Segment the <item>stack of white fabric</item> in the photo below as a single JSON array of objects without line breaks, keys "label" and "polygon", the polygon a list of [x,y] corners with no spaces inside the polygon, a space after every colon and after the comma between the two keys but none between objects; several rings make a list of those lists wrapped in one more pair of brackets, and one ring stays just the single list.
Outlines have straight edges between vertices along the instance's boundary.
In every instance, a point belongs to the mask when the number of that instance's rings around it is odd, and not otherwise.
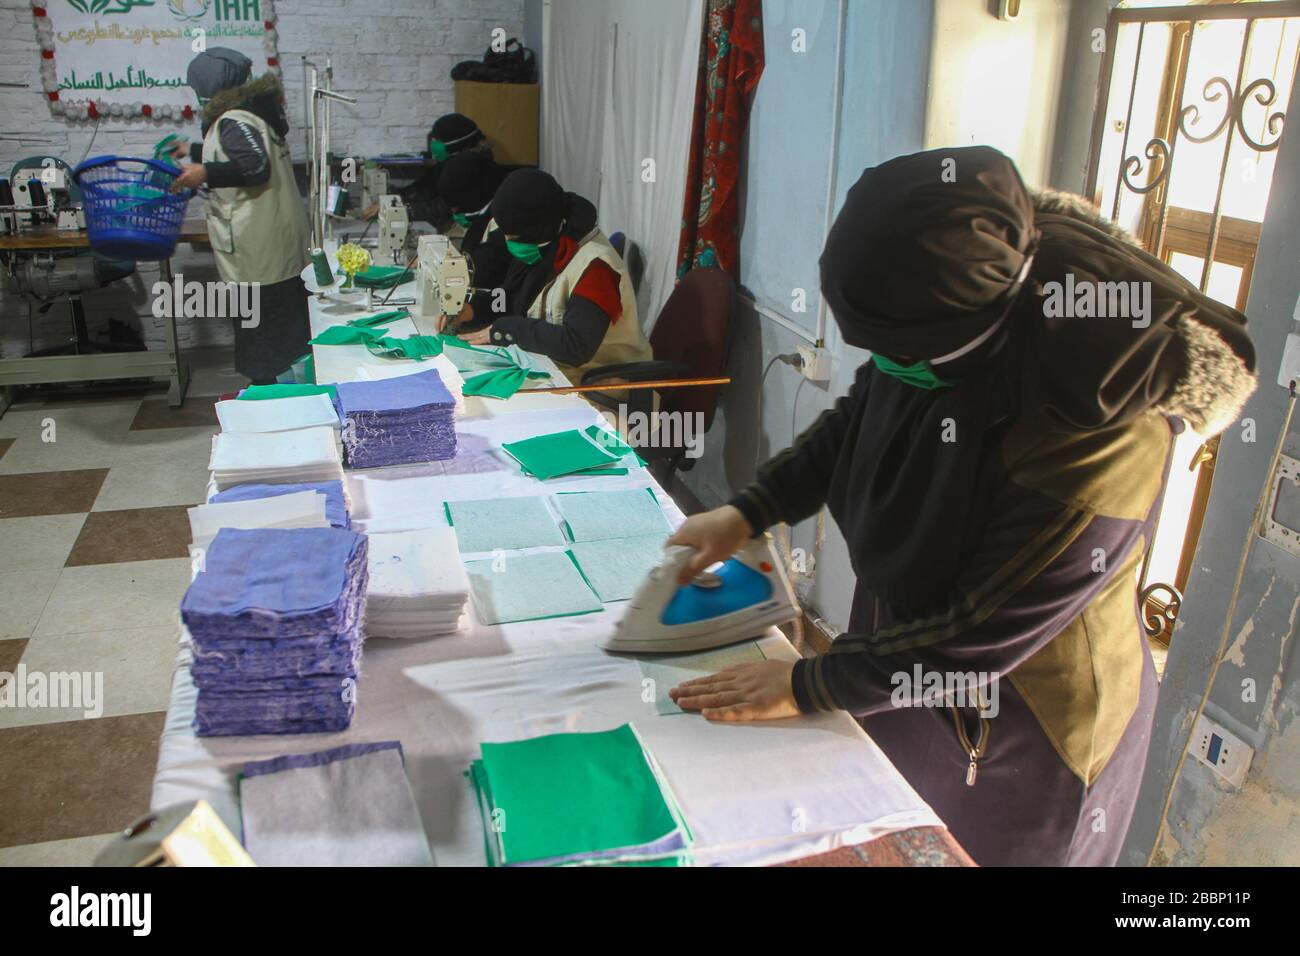
[{"label": "stack of white fabric", "polygon": [[288,528],[329,527],[326,515],[326,495],[318,492],[304,491],[276,497],[198,505],[187,510],[191,528],[193,547],[206,548],[221,528]]},{"label": "stack of white fabric", "polygon": [[447,526],[370,535],[369,580],[364,631],[368,637],[417,638],[456,632],[462,628],[464,612],[469,595],[469,581],[461,560],[454,531]]},{"label": "stack of white fabric", "polygon": [[341,446],[337,429],[326,426],[266,433],[220,433],[214,436],[209,466],[217,491],[246,483],[303,483],[343,480]]},{"label": "stack of white fabric", "polygon": [[330,397],[324,393],[286,398],[251,401],[243,400],[228,400],[215,403],[216,413],[223,433],[269,433],[324,426],[340,427],[338,415]]}]

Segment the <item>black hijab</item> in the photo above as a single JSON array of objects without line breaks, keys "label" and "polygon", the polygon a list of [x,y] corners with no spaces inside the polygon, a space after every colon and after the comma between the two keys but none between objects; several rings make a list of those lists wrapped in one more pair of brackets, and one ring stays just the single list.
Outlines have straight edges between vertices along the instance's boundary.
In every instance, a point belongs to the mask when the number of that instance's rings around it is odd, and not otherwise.
[{"label": "black hijab", "polygon": [[482,142],[485,137],[475,122],[468,117],[458,113],[452,113],[441,116],[435,120],[426,138],[425,156],[431,155],[428,148],[429,141],[437,140],[445,146],[449,156],[468,150]]},{"label": "black hijab", "polygon": [[[982,538],[997,489],[1007,479],[1000,449],[1008,426],[1022,414],[1041,414],[1052,428],[1097,429],[1118,426],[1162,402],[1186,369],[1188,358],[1172,325],[1183,315],[1207,322],[1250,367],[1254,363],[1242,316],[1200,295],[1164,264],[1121,239],[1069,216],[1035,215],[1033,200],[1010,159],[986,146],[902,156],[863,173],[833,225],[820,263],[822,288],[845,342],[897,360],[939,359],[970,349],[934,368],[951,386],[926,391],[865,365],[859,372],[848,436],[833,473],[826,503],[845,536],[858,583],[905,612],[917,613],[944,605]],[[1043,286],[1071,273],[1079,280],[1153,282],[1150,326],[1140,329],[1121,319],[1046,319]]]},{"label": "black hijab", "polygon": [[453,155],[445,162],[438,183],[438,192],[440,197],[453,211],[468,214],[476,213],[486,208],[506,176],[506,170],[495,162],[490,154],[481,150]]},{"label": "black hijab", "polygon": [[492,199],[492,214],[503,233],[525,242],[540,244],[552,242],[560,235],[569,207],[569,196],[554,178],[541,170],[527,168],[513,171],[504,179]]},{"label": "black hijab", "polygon": [[578,244],[597,227],[597,211],[590,201],[574,193],[565,191],[552,176],[539,170],[527,168],[513,171],[506,177],[492,198],[490,210],[498,228],[492,233],[492,243],[500,247],[500,253],[509,256],[504,250],[504,236],[509,235],[521,241],[540,244],[542,256],[538,262],[529,264],[510,257],[501,285],[505,291],[510,314],[523,314],[554,275],[560,236],[566,236]]}]

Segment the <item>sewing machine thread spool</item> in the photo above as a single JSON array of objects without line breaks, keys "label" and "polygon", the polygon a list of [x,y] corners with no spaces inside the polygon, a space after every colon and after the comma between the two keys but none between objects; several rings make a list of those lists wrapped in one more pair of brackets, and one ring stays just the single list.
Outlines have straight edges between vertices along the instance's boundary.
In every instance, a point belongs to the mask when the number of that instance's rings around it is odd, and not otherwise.
[{"label": "sewing machine thread spool", "polygon": [[331,285],[334,279],[328,258],[321,248],[312,249],[311,256],[315,280],[318,286],[322,287]]}]

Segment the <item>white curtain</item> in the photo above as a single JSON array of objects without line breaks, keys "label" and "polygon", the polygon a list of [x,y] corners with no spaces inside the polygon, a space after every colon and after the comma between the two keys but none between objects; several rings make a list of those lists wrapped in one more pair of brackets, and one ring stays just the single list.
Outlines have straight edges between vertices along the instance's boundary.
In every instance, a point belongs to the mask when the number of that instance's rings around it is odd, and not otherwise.
[{"label": "white curtain", "polygon": [[549,0],[546,6],[546,33],[543,60],[543,167],[565,187],[594,201],[604,233],[622,232],[639,247],[645,266],[637,303],[642,327],[649,331],[674,284],[696,86],[704,0],[605,0]]}]

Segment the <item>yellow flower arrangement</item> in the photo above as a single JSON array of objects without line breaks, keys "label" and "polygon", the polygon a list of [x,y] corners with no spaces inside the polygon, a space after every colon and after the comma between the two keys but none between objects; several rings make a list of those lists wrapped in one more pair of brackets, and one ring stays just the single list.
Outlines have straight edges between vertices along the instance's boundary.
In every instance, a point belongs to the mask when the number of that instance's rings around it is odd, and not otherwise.
[{"label": "yellow flower arrangement", "polygon": [[352,288],[355,275],[369,267],[371,263],[371,257],[368,251],[356,243],[346,243],[337,250],[337,261],[347,277],[342,288],[348,289]]}]

